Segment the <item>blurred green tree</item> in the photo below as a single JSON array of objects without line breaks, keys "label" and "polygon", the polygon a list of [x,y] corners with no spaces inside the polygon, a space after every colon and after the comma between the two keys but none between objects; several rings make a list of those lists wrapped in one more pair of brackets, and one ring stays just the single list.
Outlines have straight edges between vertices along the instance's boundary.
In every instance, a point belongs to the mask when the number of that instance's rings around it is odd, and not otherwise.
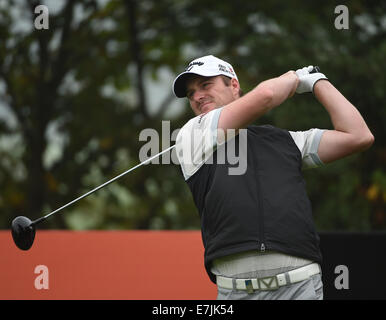
[{"label": "blurred green tree", "polygon": [[[97,1],[63,1],[54,10],[50,9],[49,30],[37,30],[33,28],[34,10],[39,1],[11,1],[8,7],[1,7],[1,23],[0,76],[5,89],[1,96],[3,104],[15,123],[2,119],[1,124],[3,146],[1,166],[1,226],[6,229],[13,217],[22,214],[34,219],[66,203],[137,163],[139,150],[143,143],[138,140],[140,131],[145,128],[155,128],[161,132],[161,121],[172,98],[172,92],[158,99],[158,106],[150,106],[147,100],[145,77],[150,73],[156,78],[160,69],[178,59],[183,41],[178,40],[178,30],[173,34],[162,34],[174,27],[172,14],[166,14],[165,4],[142,3],[140,7],[138,1],[109,1],[102,4]],[[169,165],[158,171],[154,166],[145,167],[122,179],[118,185],[78,203],[64,215],[57,215],[56,219],[50,219],[45,227],[58,228],[166,228],[198,227],[196,214],[176,216],[176,212],[191,206],[190,201],[184,201],[189,195],[174,165]],[[22,15],[27,26],[24,30],[18,30],[19,21],[13,12]],[[50,148],[56,150],[55,157],[49,157]],[[169,180],[177,180],[173,185]],[[154,217],[161,214],[162,219]]]}]

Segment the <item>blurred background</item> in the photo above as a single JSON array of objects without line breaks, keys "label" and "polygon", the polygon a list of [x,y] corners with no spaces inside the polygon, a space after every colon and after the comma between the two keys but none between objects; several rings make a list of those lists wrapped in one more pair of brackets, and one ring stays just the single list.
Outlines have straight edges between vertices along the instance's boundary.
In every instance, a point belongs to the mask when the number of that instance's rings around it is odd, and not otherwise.
[{"label": "blurred background", "polygon": [[[0,0],[0,229],[9,229],[12,219],[22,214],[33,220],[54,210],[139,163],[139,151],[146,142],[139,140],[139,133],[146,128],[156,129],[161,135],[162,121],[171,121],[171,131],[182,127],[193,115],[186,100],[174,98],[171,87],[174,77],[183,70],[188,62],[199,56],[213,54],[231,63],[237,72],[243,91],[247,92],[262,81],[311,64],[318,65],[330,80],[360,111],[375,137],[375,142],[369,150],[317,169],[304,172],[318,230],[376,231],[386,229],[386,145],[385,68],[386,48],[386,3],[381,1],[348,1],[348,29],[337,29],[335,22],[339,15],[333,11],[342,1],[258,1],[150,0],[133,1],[103,0],[62,1]],[[70,207],[38,228],[78,230],[183,229],[200,229],[200,222],[190,193],[177,164],[146,165]],[[290,130],[306,130],[310,128],[332,128],[328,114],[312,95],[295,96],[259,120],[255,124],[270,124]],[[34,22],[38,15],[34,10],[41,3],[49,9],[49,29],[35,29]]]}]

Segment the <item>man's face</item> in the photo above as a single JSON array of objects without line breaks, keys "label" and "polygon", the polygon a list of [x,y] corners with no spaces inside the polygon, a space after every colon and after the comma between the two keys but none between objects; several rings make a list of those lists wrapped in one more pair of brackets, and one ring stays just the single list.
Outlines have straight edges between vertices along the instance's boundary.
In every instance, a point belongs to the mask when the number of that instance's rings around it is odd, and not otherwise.
[{"label": "man's face", "polygon": [[188,99],[193,112],[197,115],[203,114],[225,105],[233,101],[238,98],[239,86],[237,79],[231,79],[228,87],[220,76],[210,77],[195,76],[188,80],[186,90]]}]

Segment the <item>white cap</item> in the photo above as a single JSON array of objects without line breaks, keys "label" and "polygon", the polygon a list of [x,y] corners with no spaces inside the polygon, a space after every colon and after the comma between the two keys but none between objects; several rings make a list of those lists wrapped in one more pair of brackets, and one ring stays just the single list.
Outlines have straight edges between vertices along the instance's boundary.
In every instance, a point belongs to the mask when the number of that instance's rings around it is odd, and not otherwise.
[{"label": "white cap", "polygon": [[230,64],[212,55],[208,55],[194,60],[190,62],[185,71],[177,76],[173,84],[173,90],[175,95],[179,98],[186,97],[186,85],[187,75],[194,74],[206,77],[211,77],[220,75],[224,75],[231,78],[235,78],[238,80],[237,76]]}]

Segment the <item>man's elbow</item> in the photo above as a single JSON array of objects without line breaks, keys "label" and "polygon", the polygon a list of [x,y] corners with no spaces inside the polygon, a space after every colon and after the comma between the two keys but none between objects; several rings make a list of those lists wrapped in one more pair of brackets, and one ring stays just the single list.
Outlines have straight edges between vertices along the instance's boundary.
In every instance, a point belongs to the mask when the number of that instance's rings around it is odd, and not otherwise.
[{"label": "man's elbow", "polygon": [[369,131],[360,136],[357,142],[357,145],[358,151],[362,151],[366,150],[371,147],[375,140],[374,135]]}]

